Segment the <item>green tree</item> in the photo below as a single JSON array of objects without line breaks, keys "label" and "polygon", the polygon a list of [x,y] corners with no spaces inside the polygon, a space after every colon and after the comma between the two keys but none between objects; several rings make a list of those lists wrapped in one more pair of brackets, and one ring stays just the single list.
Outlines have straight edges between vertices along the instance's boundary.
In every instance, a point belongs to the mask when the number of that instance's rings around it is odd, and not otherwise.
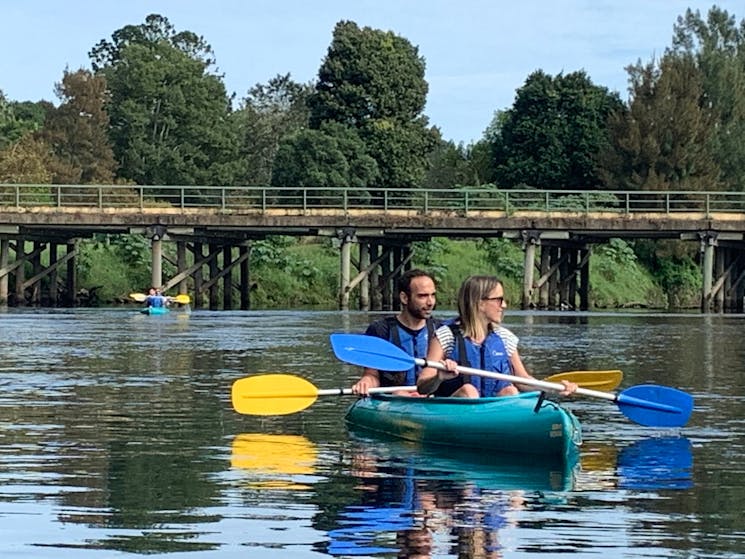
[{"label": "green tree", "polygon": [[[734,17],[729,15],[727,11],[714,6],[710,10],[705,21],[698,11],[687,10],[684,16],[679,17],[675,26],[672,46],[669,52],[675,55],[692,57],[701,76],[701,87],[699,103],[703,110],[710,111],[713,120],[710,139],[711,153],[720,166],[722,187],[728,190],[745,190],[745,144],[741,141],[745,134],[745,19],[738,25]],[[716,184],[712,183],[710,188],[715,188]]]},{"label": "green tree", "polygon": [[471,149],[465,147],[461,144],[457,145],[453,142],[441,140],[438,145],[428,156],[428,168],[423,183],[424,188],[447,189],[457,185],[464,186],[480,184],[480,178],[471,165]]},{"label": "green tree", "polygon": [[266,85],[258,84],[249,90],[248,95],[243,99],[241,108],[235,114],[240,127],[242,140],[241,158],[245,164],[244,173],[239,182],[243,184],[256,185],[266,185],[270,183],[275,156],[281,139],[308,126],[309,112],[307,101],[313,86],[296,83],[287,74],[274,77]]},{"label": "green tree", "polygon": [[42,100],[37,102],[26,101],[18,102],[11,102],[17,120],[23,123],[26,131],[34,132],[39,130],[43,127],[46,115],[54,106],[51,102]]},{"label": "green tree", "polygon": [[352,198],[357,201],[368,200],[368,194],[364,187],[375,181],[378,171],[377,162],[367,154],[365,147],[354,128],[333,122],[323,124],[320,129],[309,129],[301,130],[285,138],[281,143],[276,157],[272,181],[272,186],[295,187],[312,187],[318,189],[313,195],[317,203],[324,199],[327,205],[340,204],[339,196],[334,197],[331,193],[323,194],[323,189],[348,187],[357,190],[358,194]]},{"label": "green tree", "polygon": [[102,76],[95,76],[89,71],[81,69],[73,73],[65,70],[62,81],[56,85],[56,92],[61,102],[58,108],[53,107],[47,112],[44,127],[38,134],[39,138],[46,142],[51,152],[49,166],[53,184],[108,184],[113,182],[117,165],[108,139],[109,119],[104,107],[107,100],[106,81]]},{"label": "green tree", "polygon": [[428,86],[424,78],[425,64],[417,49],[409,41],[390,32],[358,27],[354,22],[343,21],[336,24],[331,45],[319,71],[315,91],[309,98],[311,128],[320,129],[324,123],[337,123],[355,130],[365,147],[366,152],[377,162],[378,172],[369,187],[411,188],[420,186],[427,166],[427,155],[435,147],[438,135],[436,131],[428,127],[428,120],[423,114]]},{"label": "green tree", "polygon": [[584,71],[553,77],[539,70],[531,74],[518,92],[513,107],[497,118],[498,127],[491,133],[495,160],[494,177],[501,186],[529,185],[540,188],[567,189],[596,188],[600,182],[597,170],[597,155],[609,141],[607,125],[608,114],[622,105],[618,94],[609,92],[606,88],[594,85]]},{"label": "green tree", "polygon": [[[32,132],[40,127],[41,121],[30,119],[30,114],[26,109],[26,104],[21,105],[17,103],[7,100],[1,89],[0,91],[0,149],[10,146],[18,141],[29,132]],[[36,104],[39,108],[42,104]]]},{"label": "green tree", "polygon": [[[46,144],[34,138],[30,132],[16,142],[0,150],[0,183],[10,183],[45,184],[51,182],[51,174],[47,168],[48,150]],[[39,193],[46,193],[46,189],[42,189]],[[44,202],[49,203],[50,199],[45,199]]]},{"label": "green tree", "polygon": [[657,63],[637,64],[626,68],[630,75],[630,97],[628,109],[616,111],[609,120],[612,141],[601,157],[604,182],[610,189],[658,190],[709,189],[718,183],[719,168],[711,156],[710,143],[712,121],[709,110],[700,106],[700,99],[703,92],[702,77],[690,55],[668,53]]},{"label": "green tree", "polygon": [[120,164],[119,176],[139,184],[190,185],[233,184],[240,168],[237,127],[231,116],[231,100],[227,95],[221,77],[209,72],[214,62],[211,47],[201,38],[190,32],[177,33],[165,17],[150,14],[141,26],[126,26],[112,34],[112,41],[101,41],[90,53],[93,69],[106,77],[111,97],[108,110],[111,121],[111,138],[115,154]]}]

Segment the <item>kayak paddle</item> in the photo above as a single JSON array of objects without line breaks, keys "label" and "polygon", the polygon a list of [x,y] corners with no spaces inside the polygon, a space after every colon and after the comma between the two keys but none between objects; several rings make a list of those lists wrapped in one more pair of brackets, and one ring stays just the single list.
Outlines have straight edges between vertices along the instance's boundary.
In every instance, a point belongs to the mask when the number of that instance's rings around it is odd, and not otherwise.
[{"label": "kayak paddle", "polygon": [[[582,388],[578,388],[575,394],[584,395],[609,400],[617,404],[622,413],[631,420],[645,426],[658,427],[681,427],[687,423],[693,408],[693,397],[678,389],[657,385],[637,385],[618,393],[604,392]],[[391,343],[378,337],[354,334],[331,334],[332,349],[338,359],[359,366],[391,371],[408,369],[415,365],[432,367],[443,371],[446,367],[441,363],[413,357]],[[561,392],[565,390],[565,385],[558,383],[554,383],[465,367],[458,367],[458,372],[473,375],[494,378],[550,391]]]},{"label": "kayak paddle", "polygon": [[[347,388],[329,389],[320,390],[303,378],[287,374],[274,373],[243,378],[234,382],[231,395],[234,409],[239,413],[251,415],[278,415],[294,413],[302,410],[313,404],[319,395],[353,395],[352,390]],[[619,385],[623,372],[616,370],[606,371],[576,371],[560,373],[547,377],[546,381],[561,380],[569,380],[585,386],[611,386],[611,389]],[[400,391],[416,392],[417,386],[396,386],[370,389],[370,393],[388,393]]]},{"label": "kayak paddle", "polygon": [[[175,296],[165,296],[169,300],[181,304],[189,304],[191,300],[189,295],[184,294],[180,294]],[[138,302],[144,302],[148,295],[141,293],[131,293],[129,296],[133,299]]]},{"label": "kayak paddle", "polygon": [[[317,400],[318,396],[333,395],[349,395],[354,394],[350,388],[325,389],[321,390],[305,379],[297,376],[285,374],[273,373],[242,378],[235,381],[232,386],[231,393],[231,399],[233,407],[237,413],[252,415],[283,415],[298,412],[310,406]],[[416,386],[393,386],[368,389],[370,393],[390,393],[398,391],[416,391]]]}]

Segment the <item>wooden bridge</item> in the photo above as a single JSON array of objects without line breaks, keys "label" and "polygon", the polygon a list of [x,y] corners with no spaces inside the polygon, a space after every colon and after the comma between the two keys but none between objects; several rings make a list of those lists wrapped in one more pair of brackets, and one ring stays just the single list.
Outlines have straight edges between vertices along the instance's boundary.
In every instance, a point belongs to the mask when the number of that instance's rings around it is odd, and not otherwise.
[{"label": "wooden bridge", "polygon": [[[250,308],[250,271],[248,263],[252,241],[274,235],[332,237],[340,246],[340,276],[339,307],[347,310],[353,290],[357,289],[360,309],[387,309],[395,307],[394,279],[410,266],[412,241],[436,238],[511,238],[522,243],[525,255],[522,308],[589,308],[589,256],[593,246],[615,238],[679,239],[697,243],[702,253],[702,312],[742,312],[745,292],[745,193],[701,192],[499,190],[492,188],[456,188],[444,190],[392,189],[369,192],[343,188],[329,189],[253,187],[212,187],[81,185],[24,185],[0,184],[0,303],[58,304],[58,284],[64,285],[62,304],[69,304],[76,291],[75,262],[78,240],[96,234],[141,234],[150,238],[152,249],[152,284],[185,292],[193,290],[197,307],[208,297],[210,308],[233,308],[233,292],[240,294],[239,308]],[[163,241],[177,243],[176,276],[162,278]],[[221,306],[218,286],[223,281]],[[236,271],[240,281],[232,281]]]}]

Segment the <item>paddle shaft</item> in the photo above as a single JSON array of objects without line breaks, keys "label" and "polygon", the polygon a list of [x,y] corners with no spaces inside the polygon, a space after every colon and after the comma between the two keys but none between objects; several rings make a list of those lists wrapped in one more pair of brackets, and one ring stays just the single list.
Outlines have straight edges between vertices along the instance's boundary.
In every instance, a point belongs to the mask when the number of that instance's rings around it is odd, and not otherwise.
[{"label": "paddle shaft", "polygon": [[[463,366],[458,366],[457,371],[461,373],[507,381],[516,384],[521,384],[538,388],[545,390],[559,392],[563,392],[566,388],[564,384],[543,381],[541,380],[481,370]],[[576,393],[615,401],[615,395],[611,393],[600,392],[588,389],[578,388]],[[420,358],[412,358],[416,364],[422,367],[429,367],[444,371],[448,370],[443,363],[435,361],[430,361]]]},{"label": "paddle shaft", "polygon": [[[401,391],[412,392],[417,392],[417,386],[388,386],[386,387],[376,387],[368,389],[368,394],[374,394],[389,393]],[[336,395],[351,395],[355,393],[349,388],[340,388],[336,389],[321,389],[317,390],[317,396]]]}]

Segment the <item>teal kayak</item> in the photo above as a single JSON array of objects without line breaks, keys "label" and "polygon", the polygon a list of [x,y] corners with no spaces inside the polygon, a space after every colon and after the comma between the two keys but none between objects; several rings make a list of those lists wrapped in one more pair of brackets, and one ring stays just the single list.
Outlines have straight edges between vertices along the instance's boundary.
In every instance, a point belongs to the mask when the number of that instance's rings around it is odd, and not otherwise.
[{"label": "teal kayak", "polygon": [[171,310],[166,307],[146,307],[140,310],[141,314],[154,315],[160,315],[169,313]]},{"label": "teal kayak", "polygon": [[539,400],[539,392],[528,392],[514,396],[472,399],[462,398],[425,398],[378,394],[359,399],[348,410],[345,419],[350,427],[396,438],[424,443],[477,450],[493,450],[504,452],[548,456],[565,459],[575,456],[582,439],[580,425],[575,416],[551,400]]}]

